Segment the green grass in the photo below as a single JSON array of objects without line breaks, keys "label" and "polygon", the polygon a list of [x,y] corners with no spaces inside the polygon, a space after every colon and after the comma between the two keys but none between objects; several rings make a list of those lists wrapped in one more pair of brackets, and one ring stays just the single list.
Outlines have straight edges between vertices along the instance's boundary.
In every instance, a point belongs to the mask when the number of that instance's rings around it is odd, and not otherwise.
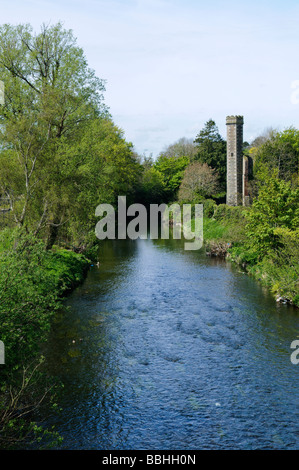
[{"label": "green grass", "polygon": [[[45,270],[51,277],[53,281],[53,285],[58,289],[63,291],[67,291],[75,287],[84,280],[87,271],[91,261],[86,257],[84,255],[73,252],[73,251],[54,246],[52,250],[47,252],[47,256],[43,257],[43,265],[40,267]],[[11,240],[9,235],[10,231],[7,231],[7,235],[0,237],[0,255],[7,251],[11,250]]]},{"label": "green grass", "polygon": [[269,288],[273,295],[287,300],[299,308],[299,286],[298,277],[299,267],[298,246],[297,239],[291,237],[292,233],[286,233],[284,239],[281,239],[281,245],[280,249],[270,251],[261,259],[257,259],[256,253],[252,248],[246,232],[246,224],[247,220],[245,214],[250,209],[241,207],[230,207],[223,205],[219,205],[215,210],[212,218],[203,217],[203,229],[204,243],[208,251],[217,256],[227,256],[231,261],[243,266],[249,274]]},{"label": "green grass", "polygon": [[229,226],[214,219],[204,218],[203,223],[203,232],[204,240],[211,241],[209,240],[220,239],[226,239],[229,235]]}]

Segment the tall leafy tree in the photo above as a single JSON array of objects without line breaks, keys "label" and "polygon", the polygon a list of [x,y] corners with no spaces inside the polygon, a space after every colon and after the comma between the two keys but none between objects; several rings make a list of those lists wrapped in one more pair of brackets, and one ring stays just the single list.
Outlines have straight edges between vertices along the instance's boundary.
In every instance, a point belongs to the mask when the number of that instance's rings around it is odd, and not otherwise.
[{"label": "tall leafy tree", "polygon": [[34,33],[30,24],[13,26],[6,24],[0,28],[0,76],[5,85],[5,105],[0,108],[1,136],[0,165],[3,170],[0,178],[1,192],[7,196],[16,223],[37,233],[44,228],[48,232],[48,246],[52,245],[56,239],[59,228],[68,221],[74,198],[72,179],[66,168],[69,164],[69,151],[70,145],[78,144],[93,121],[101,116],[108,115],[103,99],[104,84],[88,66],[83,51],[77,44],[72,32],[63,29],[60,23],[53,26],[42,26],[40,33]]},{"label": "tall leafy tree", "polygon": [[137,192],[136,197],[139,203],[145,204],[147,207],[151,204],[159,204],[163,202],[165,198],[165,185],[163,176],[160,171],[153,167],[154,166],[148,167],[147,166],[143,168],[142,176],[139,183]]},{"label": "tall leafy tree", "polygon": [[265,165],[272,170],[277,170],[279,177],[287,181],[298,182],[299,158],[299,130],[292,127],[281,132],[272,130],[267,139],[259,145],[255,146],[254,142],[250,151],[253,156],[256,164],[254,165],[256,174],[257,174],[262,166]]},{"label": "tall leafy tree", "polygon": [[271,255],[271,251],[280,248],[277,229],[287,229],[293,231],[298,230],[299,226],[299,188],[293,188],[290,182],[279,178],[277,169],[273,170],[264,165],[259,169],[258,182],[259,188],[258,197],[254,201],[251,209],[247,215],[248,220],[246,228],[248,237],[247,245],[250,252],[254,253],[257,258],[260,259],[267,255]]},{"label": "tall leafy tree", "polygon": [[164,194],[165,202],[172,201],[176,199],[179,188],[184,175],[185,168],[189,165],[190,161],[189,157],[185,156],[177,157],[169,157],[162,155],[160,155],[154,165],[154,168],[159,171],[162,176],[165,189]]},{"label": "tall leafy tree", "polygon": [[220,182],[223,189],[225,188],[226,176],[226,141],[222,138],[220,134],[217,126],[214,120],[210,119],[205,123],[205,125],[202,130],[199,132],[194,141],[197,145],[197,154],[194,159],[202,163],[206,163],[210,167],[217,171],[219,175]]},{"label": "tall leafy tree", "polygon": [[126,195],[128,204],[134,201],[136,188],[141,174],[141,166],[132,149],[132,144],[126,141],[122,131],[108,118],[103,117],[93,120],[85,131],[79,142],[69,143],[66,149],[62,152],[61,157],[63,164],[63,177],[69,186],[68,193],[70,197],[68,204],[68,222],[59,228],[65,238],[71,240],[75,246],[82,246],[95,239],[94,228],[96,224],[95,209],[101,203],[117,204],[118,195]]}]

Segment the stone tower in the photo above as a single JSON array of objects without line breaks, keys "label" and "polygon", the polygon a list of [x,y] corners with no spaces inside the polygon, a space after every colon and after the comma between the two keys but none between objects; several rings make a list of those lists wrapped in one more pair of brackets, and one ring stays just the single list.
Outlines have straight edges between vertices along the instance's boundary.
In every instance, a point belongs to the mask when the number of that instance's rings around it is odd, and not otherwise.
[{"label": "stone tower", "polygon": [[243,134],[243,125],[244,123],[243,116],[227,116],[226,120],[227,130],[227,201],[227,205],[234,206],[242,204],[243,200]]}]

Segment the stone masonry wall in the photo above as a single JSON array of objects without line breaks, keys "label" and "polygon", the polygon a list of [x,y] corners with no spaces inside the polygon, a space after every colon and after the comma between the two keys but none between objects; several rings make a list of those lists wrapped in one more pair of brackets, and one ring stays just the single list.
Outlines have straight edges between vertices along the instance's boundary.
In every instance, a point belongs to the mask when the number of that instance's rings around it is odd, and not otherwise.
[{"label": "stone masonry wall", "polygon": [[233,206],[242,204],[243,194],[243,154],[242,155],[243,147],[243,122],[244,124],[243,116],[229,116],[226,118],[227,132],[227,204]]}]

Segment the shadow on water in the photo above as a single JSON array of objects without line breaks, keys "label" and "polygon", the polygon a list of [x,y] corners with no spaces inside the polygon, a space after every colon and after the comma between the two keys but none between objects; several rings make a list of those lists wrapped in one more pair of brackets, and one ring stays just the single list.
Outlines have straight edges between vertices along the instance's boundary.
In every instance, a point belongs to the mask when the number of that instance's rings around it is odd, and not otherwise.
[{"label": "shadow on water", "polygon": [[65,302],[67,308],[57,314],[47,348],[47,371],[63,380],[65,387],[59,404],[63,410],[60,416],[46,416],[50,425],[54,424],[64,438],[63,448],[70,449],[242,449],[291,449],[298,448],[298,367],[290,362],[290,344],[298,335],[299,318],[298,310],[286,305],[277,305],[265,289],[230,263],[206,256],[204,251],[185,251],[183,240],[167,240],[105,241],[101,247],[99,267],[92,267],[85,282]]}]

